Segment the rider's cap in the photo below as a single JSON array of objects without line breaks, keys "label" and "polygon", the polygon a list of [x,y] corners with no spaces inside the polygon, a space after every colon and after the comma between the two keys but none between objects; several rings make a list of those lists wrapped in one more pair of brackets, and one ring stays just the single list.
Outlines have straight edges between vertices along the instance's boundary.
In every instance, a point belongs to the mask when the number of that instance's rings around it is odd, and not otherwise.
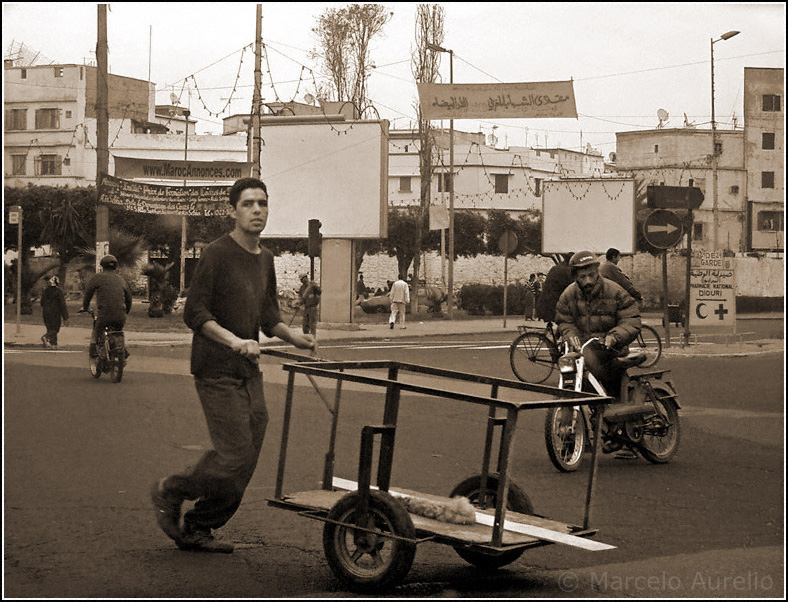
[{"label": "rider's cap", "polygon": [[100,261],[101,267],[110,267],[112,268],[117,267],[117,260],[114,255],[108,254],[103,257]]},{"label": "rider's cap", "polygon": [[596,264],[597,266],[600,262],[596,255],[589,251],[582,251],[577,253],[576,253],[570,258],[569,265],[572,270]]}]

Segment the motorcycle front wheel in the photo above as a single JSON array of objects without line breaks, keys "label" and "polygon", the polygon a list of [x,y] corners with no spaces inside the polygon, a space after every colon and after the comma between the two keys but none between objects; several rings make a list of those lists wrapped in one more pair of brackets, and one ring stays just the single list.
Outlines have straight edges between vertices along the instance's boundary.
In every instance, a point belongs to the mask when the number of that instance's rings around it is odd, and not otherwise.
[{"label": "motorcycle front wheel", "polygon": [[97,379],[100,377],[102,372],[101,367],[101,361],[99,357],[89,357],[89,368],[92,376]]},{"label": "motorcycle front wheel", "polygon": [[669,462],[678,451],[681,432],[678,411],[669,391],[656,384],[652,384],[652,388],[655,394],[654,405],[658,413],[645,419],[642,428],[643,433],[639,449],[644,458],[653,464],[663,464]]},{"label": "motorcycle front wheel", "polygon": [[546,414],[545,425],[545,442],[549,458],[556,468],[562,472],[573,472],[579,468],[586,442],[586,434],[584,418],[579,407],[560,407],[549,409]]}]

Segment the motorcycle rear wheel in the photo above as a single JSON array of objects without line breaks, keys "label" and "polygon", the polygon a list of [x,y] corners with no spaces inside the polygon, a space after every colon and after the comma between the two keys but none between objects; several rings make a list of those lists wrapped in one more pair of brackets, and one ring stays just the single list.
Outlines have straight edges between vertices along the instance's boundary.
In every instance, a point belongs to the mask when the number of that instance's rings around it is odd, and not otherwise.
[{"label": "motorcycle rear wheel", "polygon": [[97,379],[101,376],[102,372],[101,367],[101,362],[100,358],[96,357],[89,357],[89,368],[92,376]]},{"label": "motorcycle rear wheel", "polygon": [[546,414],[544,431],[546,448],[550,459],[554,466],[561,472],[572,472],[577,470],[580,466],[586,442],[585,419],[579,407],[560,407],[549,409]]},{"label": "motorcycle rear wheel", "polygon": [[652,385],[655,395],[654,403],[658,413],[653,416],[646,418],[642,427],[643,433],[639,448],[640,452],[646,460],[654,464],[664,464],[670,461],[678,451],[681,433],[678,411],[669,391],[654,383]]}]

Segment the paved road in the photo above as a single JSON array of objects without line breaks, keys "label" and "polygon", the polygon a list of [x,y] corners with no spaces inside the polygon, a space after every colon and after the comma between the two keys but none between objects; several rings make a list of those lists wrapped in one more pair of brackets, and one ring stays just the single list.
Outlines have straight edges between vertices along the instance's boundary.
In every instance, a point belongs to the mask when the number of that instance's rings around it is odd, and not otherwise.
[{"label": "paved road", "polygon": [[[89,378],[83,352],[5,351],[5,595],[16,597],[347,597],[334,581],[323,557],[319,524],[267,505],[273,490],[284,394],[283,372],[272,358],[266,358],[267,397],[272,418],[260,465],[241,509],[223,531],[241,546],[234,555],[221,557],[180,552],[155,528],[146,492],[151,478],[183,467],[209,445],[188,369],[188,348],[137,348],[121,385]],[[666,357],[682,399],[683,440],[679,456],[667,467],[602,458],[593,523],[601,530],[596,539],[618,546],[614,551],[594,554],[553,546],[532,551],[497,575],[483,575],[458,558],[448,546],[421,544],[407,582],[393,595],[454,597],[779,596],[783,594],[783,355],[773,352],[744,358]],[[484,412],[432,398],[403,399],[394,484],[419,491],[445,494],[461,479],[479,470]],[[385,358],[448,367],[509,378],[504,337],[496,334],[470,337],[326,344],[320,354],[336,359]],[[547,460],[542,439],[542,412],[519,423],[513,479],[530,493],[538,512],[569,523],[581,520],[586,474],[558,475]],[[315,489],[327,443],[328,413],[305,381],[299,386],[285,487]],[[349,386],[343,395],[343,419],[340,423],[337,474],[350,479],[356,474],[359,426],[379,422],[383,396]]]}]

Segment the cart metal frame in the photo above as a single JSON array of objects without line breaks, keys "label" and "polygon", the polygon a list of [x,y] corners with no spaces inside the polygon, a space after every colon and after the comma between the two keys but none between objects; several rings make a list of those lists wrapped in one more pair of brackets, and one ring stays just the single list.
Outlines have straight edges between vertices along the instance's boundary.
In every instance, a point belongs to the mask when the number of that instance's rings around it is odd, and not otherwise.
[{"label": "cart metal frame", "polygon": [[[481,492],[487,491],[487,480],[498,481],[491,537],[487,543],[472,543],[446,533],[437,533],[421,526],[416,533],[424,536],[406,540],[414,544],[431,541],[477,550],[492,555],[510,550],[550,544],[555,542],[536,538],[524,543],[504,544],[504,529],[507,511],[506,504],[510,483],[511,450],[514,442],[518,416],[521,411],[583,405],[598,405],[601,414],[612,398],[547,386],[395,361],[331,361],[273,349],[262,349],[264,354],[292,361],[281,366],[288,375],[279,459],[274,497],[268,500],[269,505],[299,512],[302,516],[328,522],[326,508],[294,500],[283,494],[288,443],[294,396],[296,374],[304,374],[309,380],[332,416],[328,451],[325,457],[322,485],[323,492],[334,491],[334,452],[340,409],[342,385],[346,381],[386,389],[382,425],[367,425],[362,428],[357,487],[359,513],[367,513],[371,489],[390,490],[400,400],[403,392],[424,395],[481,405],[489,407],[481,469]],[[568,534],[588,538],[598,532],[590,527],[592,503],[595,487],[601,423],[601,419],[596,423],[582,527],[569,526]],[[490,396],[452,391],[400,381],[398,377],[404,372],[490,386]],[[500,397],[506,389],[549,395],[553,398],[530,401],[511,401]],[[333,404],[329,403],[315,382],[314,377],[337,380]],[[375,486],[372,482],[374,441],[378,435],[380,439]],[[387,378],[352,373],[348,370],[387,370]],[[497,427],[500,433],[495,471],[491,469]],[[392,489],[393,494],[420,496],[424,494]],[[394,538],[398,536],[376,531],[378,535]],[[534,514],[534,520],[543,519],[545,523],[553,522]],[[342,525],[364,531],[363,527],[355,525]]]}]

